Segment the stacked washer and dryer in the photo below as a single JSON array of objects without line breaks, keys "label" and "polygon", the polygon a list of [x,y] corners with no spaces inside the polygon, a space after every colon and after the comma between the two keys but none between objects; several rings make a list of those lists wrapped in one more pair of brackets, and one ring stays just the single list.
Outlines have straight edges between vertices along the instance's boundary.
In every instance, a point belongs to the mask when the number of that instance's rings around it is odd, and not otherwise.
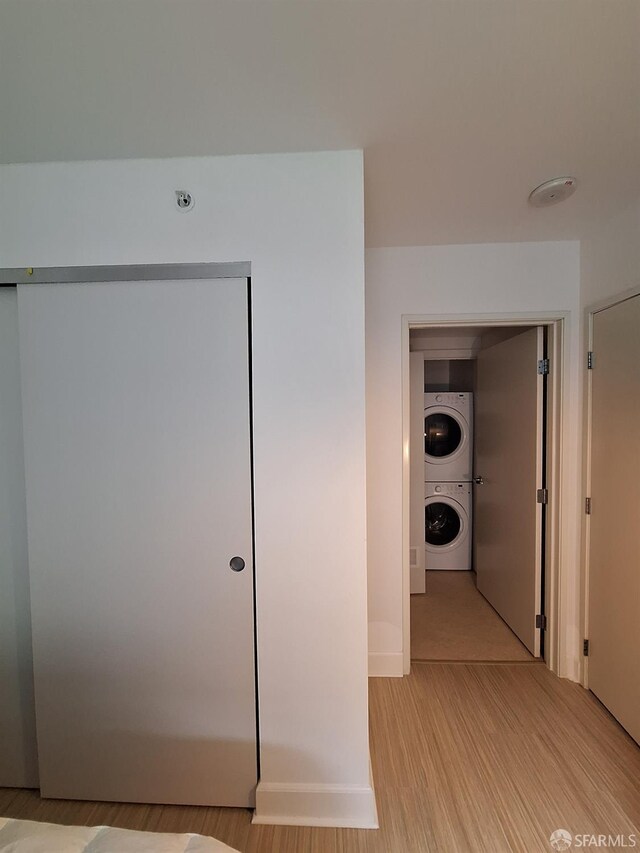
[{"label": "stacked washer and dryer", "polygon": [[470,570],[472,566],[472,493],[473,471],[473,394],[469,392],[424,393],[425,503],[425,565],[427,570]]}]

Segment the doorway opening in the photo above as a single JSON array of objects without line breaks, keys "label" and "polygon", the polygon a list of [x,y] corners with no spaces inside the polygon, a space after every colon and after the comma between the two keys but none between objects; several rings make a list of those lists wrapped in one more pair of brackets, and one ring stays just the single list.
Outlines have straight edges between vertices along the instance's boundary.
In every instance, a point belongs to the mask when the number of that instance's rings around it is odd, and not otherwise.
[{"label": "doorway opening", "polygon": [[537,318],[428,321],[406,318],[404,391],[406,580],[405,599],[405,673],[412,661],[552,662],[554,656],[558,525],[558,473],[562,320]]}]

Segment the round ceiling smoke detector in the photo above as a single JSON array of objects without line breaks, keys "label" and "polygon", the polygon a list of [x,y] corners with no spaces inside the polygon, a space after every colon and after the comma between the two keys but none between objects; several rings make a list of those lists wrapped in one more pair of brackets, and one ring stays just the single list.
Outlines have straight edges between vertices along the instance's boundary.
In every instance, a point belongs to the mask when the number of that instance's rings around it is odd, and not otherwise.
[{"label": "round ceiling smoke detector", "polygon": [[553,205],[568,198],[575,191],[576,185],[576,179],[572,177],[559,177],[543,183],[534,189],[529,196],[529,203],[535,207],[544,207]]}]

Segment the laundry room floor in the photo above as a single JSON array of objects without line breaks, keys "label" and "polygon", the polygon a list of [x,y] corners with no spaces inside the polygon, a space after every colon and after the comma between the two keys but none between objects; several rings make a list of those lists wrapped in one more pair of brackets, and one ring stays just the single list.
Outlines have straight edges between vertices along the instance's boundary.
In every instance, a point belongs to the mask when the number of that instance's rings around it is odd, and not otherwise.
[{"label": "laundry room floor", "polygon": [[487,661],[532,662],[536,660],[476,588],[474,573],[469,571],[433,571],[426,574],[427,593],[411,595],[411,659],[418,661]]}]

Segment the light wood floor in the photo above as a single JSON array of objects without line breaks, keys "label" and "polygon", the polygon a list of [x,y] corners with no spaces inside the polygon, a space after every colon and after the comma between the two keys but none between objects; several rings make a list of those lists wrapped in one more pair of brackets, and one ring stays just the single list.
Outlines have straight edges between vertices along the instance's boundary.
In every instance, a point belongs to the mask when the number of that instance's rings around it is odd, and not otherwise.
[{"label": "light wood floor", "polygon": [[504,621],[476,588],[474,573],[469,571],[434,571],[426,573],[426,594],[411,594],[411,656],[413,660],[478,661],[532,661],[533,657]]},{"label": "light wood floor", "polygon": [[414,664],[411,676],[403,679],[371,679],[370,688],[372,759],[381,827],[380,831],[251,826],[249,811],[234,809],[127,805],[40,800],[36,792],[0,789],[0,815],[71,824],[109,824],[133,829],[200,833],[216,837],[246,853],[485,853],[550,853],[549,834],[560,827],[575,833],[627,834],[640,831],[640,750],[590,693],[551,674],[542,663],[523,664]]}]

